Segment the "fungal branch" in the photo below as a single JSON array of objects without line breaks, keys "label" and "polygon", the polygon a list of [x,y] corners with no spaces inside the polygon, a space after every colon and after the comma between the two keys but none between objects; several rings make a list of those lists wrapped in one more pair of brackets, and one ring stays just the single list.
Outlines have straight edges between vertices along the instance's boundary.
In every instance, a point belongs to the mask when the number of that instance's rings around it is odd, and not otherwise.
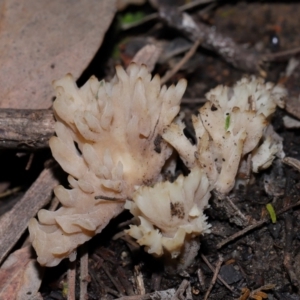
[{"label": "fungal branch", "polygon": [[[168,255],[173,258],[186,255],[193,247],[195,255],[200,244],[197,236],[209,232],[209,225],[203,211],[208,205],[210,193],[213,189],[223,194],[228,194],[234,186],[237,174],[251,153],[252,170],[256,172],[269,166],[275,157],[283,157],[282,141],[268,123],[277,105],[282,106],[286,91],[282,88],[255,78],[244,78],[233,87],[218,86],[207,94],[207,103],[199,109],[199,114],[192,119],[198,143],[193,146],[183,133],[185,125],[177,116],[180,109],[180,102],[186,88],[186,80],[180,80],[176,86],[166,87],[161,85],[159,76],[152,77],[145,66],[131,64],[126,71],[120,65],[116,69],[116,75],[111,82],[99,81],[94,77],[90,78],[82,88],[77,87],[72,76],[68,75],[54,83],[57,97],[53,106],[56,118],[55,132],[57,136],[50,138],[50,147],[54,157],[68,174],[69,187],[57,186],[54,191],[62,206],[56,211],[52,212],[42,209],[38,214],[38,219],[31,219],[29,224],[30,238],[38,256],[38,263],[47,266],[55,266],[64,258],[75,259],[77,246],[81,245],[103,229],[109,221],[126,208],[135,216],[136,223],[126,232],[149,252],[156,256]],[[177,152],[191,172],[186,176],[180,175],[174,182],[164,181],[162,171],[165,164],[171,160],[172,152]]]}]

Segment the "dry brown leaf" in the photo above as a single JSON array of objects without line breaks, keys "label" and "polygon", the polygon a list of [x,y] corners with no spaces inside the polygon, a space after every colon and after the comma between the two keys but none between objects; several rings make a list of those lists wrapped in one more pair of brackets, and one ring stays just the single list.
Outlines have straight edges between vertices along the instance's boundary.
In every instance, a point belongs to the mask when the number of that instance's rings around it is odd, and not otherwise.
[{"label": "dry brown leaf", "polygon": [[78,78],[87,66],[101,45],[104,35],[114,16],[116,9],[116,0],[81,0],[75,1],[67,0],[63,1],[57,0],[48,1],[32,0],[23,1],[19,0],[1,0],[0,6],[0,108],[47,108],[51,106],[51,99],[54,94],[51,82],[62,77],[67,73],[72,73],[74,77]]},{"label": "dry brown leaf", "polygon": [[42,277],[42,268],[38,265],[34,259],[31,260],[32,248],[28,246],[18,250],[11,254],[1,267],[0,272],[0,299],[5,300],[14,300],[12,299],[23,300],[32,299],[32,297],[36,295],[40,286]]}]

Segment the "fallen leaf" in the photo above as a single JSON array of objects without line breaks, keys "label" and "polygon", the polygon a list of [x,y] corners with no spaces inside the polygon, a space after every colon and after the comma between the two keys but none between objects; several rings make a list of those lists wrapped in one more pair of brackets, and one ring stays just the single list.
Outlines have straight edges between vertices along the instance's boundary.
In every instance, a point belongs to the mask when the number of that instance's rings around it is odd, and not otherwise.
[{"label": "fallen leaf", "polygon": [[32,248],[29,246],[20,249],[12,253],[3,264],[0,269],[0,300],[28,300],[38,295],[38,291],[42,280],[43,268],[38,265],[35,259],[31,259],[32,252]]},{"label": "fallen leaf", "polygon": [[32,109],[47,108],[51,106],[54,94],[51,82],[62,77],[67,73],[72,73],[76,80],[88,65],[101,45],[104,35],[115,14],[116,8],[116,0],[81,0],[75,1],[67,0],[63,1],[57,0],[48,1],[32,0],[23,1],[17,0],[2,0],[0,6],[0,108],[17,108],[21,109],[28,108]]}]

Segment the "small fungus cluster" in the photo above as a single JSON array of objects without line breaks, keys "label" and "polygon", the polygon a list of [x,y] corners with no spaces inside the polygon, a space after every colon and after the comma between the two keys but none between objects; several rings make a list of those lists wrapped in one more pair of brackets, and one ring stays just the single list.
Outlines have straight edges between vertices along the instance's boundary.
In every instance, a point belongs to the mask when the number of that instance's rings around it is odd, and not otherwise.
[{"label": "small fungus cluster", "polygon": [[[38,256],[38,263],[47,266],[56,266],[65,256],[74,261],[76,254],[76,248],[98,233],[117,215],[126,207],[132,212],[139,224],[131,225],[127,233],[131,236],[150,253],[159,256],[168,253],[175,259],[185,247],[186,241],[208,232],[210,227],[203,212],[208,205],[211,189],[227,195],[233,187],[237,173],[243,168],[244,161],[251,159],[252,170],[256,172],[269,166],[276,155],[282,158],[282,141],[268,124],[270,117],[277,105],[282,107],[285,90],[255,77],[242,79],[232,88],[220,86],[210,91],[206,96],[208,101],[199,111],[199,116],[192,116],[197,142],[193,145],[183,134],[184,125],[177,116],[180,109],[180,102],[186,88],[186,81],[182,78],[175,87],[161,87],[159,75],[152,78],[145,66],[131,64],[126,71],[120,65],[116,69],[116,75],[111,82],[99,81],[94,77],[90,78],[83,87],[79,88],[70,74],[53,83],[57,97],[53,106],[56,119],[55,131],[57,136],[50,138],[50,146],[53,156],[68,174],[69,188],[59,186],[53,191],[62,205],[57,211],[39,210],[38,219],[31,219],[29,224],[30,238]],[[174,182],[164,181],[162,169],[172,163],[174,151],[178,153],[191,172],[186,176],[180,175]]]}]

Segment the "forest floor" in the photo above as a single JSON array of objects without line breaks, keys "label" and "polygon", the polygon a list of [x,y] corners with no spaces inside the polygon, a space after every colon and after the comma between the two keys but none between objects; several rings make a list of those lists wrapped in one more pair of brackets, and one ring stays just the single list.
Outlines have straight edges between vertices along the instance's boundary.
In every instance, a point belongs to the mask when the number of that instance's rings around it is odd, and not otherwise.
[{"label": "forest floor", "polygon": [[[201,243],[200,252],[188,269],[176,274],[169,274],[165,272],[161,261],[152,257],[141,248],[123,239],[112,238],[122,230],[119,224],[130,219],[130,214],[126,211],[112,221],[103,231],[83,246],[79,253],[89,252],[88,299],[122,299],[126,300],[155,299],[169,299],[161,294],[154,295],[153,292],[182,288],[182,293],[177,299],[203,299],[214,274],[208,265],[209,262],[214,270],[222,259],[219,274],[230,287],[226,287],[219,279],[213,285],[208,299],[218,300],[241,299],[264,299],[295,300],[300,299],[300,208],[297,204],[300,200],[300,171],[278,161],[266,171],[253,175],[250,186],[235,189],[230,196],[231,200],[250,221],[245,227],[235,225],[223,210],[218,208],[218,200],[211,200],[211,207],[205,211],[212,226],[212,233],[200,237]],[[195,7],[188,12],[198,21],[208,26],[212,26],[224,37],[230,37],[243,49],[252,49],[258,53],[268,54],[272,58],[262,64],[257,73],[264,69],[265,80],[284,84],[293,100],[297,98],[300,91],[300,66],[298,53],[283,53],[300,46],[300,3],[272,1],[256,2],[224,1],[223,5],[219,4]],[[91,75],[95,73],[99,77],[112,78],[115,64],[127,65],[137,51],[145,45],[151,38],[169,45],[170,49],[181,53],[157,64],[154,71],[163,76],[167,69],[172,69],[184,55],[184,48],[189,49],[193,43],[188,40],[184,34],[168,27],[158,19],[124,31],[119,31],[120,21],[125,14],[150,13],[155,11],[148,5],[138,7],[130,6],[116,17],[108,32],[100,50],[91,64],[79,81],[80,85]],[[253,73],[237,66],[233,66],[214,51],[202,48],[200,44],[195,54],[165,83],[169,85],[181,78],[188,78],[188,88],[183,98],[181,110],[185,113],[185,120],[187,124],[187,135],[193,138],[190,116],[196,113],[204,102],[205,93],[220,84],[231,86],[242,77]],[[44,150],[36,153],[30,171],[25,171],[28,156],[16,157],[12,151],[5,152],[7,174],[3,180],[12,182],[12,186],[29,186],[41,170],[44,162],[51,157],[50,150]],[[65,261],[58,266],[46,270],[40,292],[45,300],[65,299],[64,287],[69,262]],[[286,128],[282,118],[290,114],[284,109],[278,109],[271,120],[276,131],[283,139],[284,151],[287,157],[300,158],[300,136],[299,129]],[[13,196],[1,200],[1,209],[5,211],[18,200]],[[272,223],[265,208],[271,202],[277,214],[276,222]],[[145,295],[134,295],[135,289],[142,289]],[[287,72],[287,66],[295,63],[292,72]]]}]

